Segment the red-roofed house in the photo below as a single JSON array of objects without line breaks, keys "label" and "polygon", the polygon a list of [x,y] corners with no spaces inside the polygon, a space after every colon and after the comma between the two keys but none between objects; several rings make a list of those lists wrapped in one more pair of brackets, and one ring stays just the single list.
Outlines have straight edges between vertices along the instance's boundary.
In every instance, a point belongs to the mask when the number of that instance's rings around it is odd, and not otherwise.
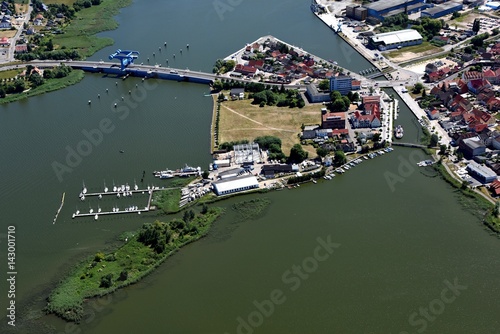
[{"label": "red-roofed house", "polygon": [[322,122],[321,127],[324,129],[344,129],[345,127],[345,123],[346,113],[344,112],[329,112],[322,115]]},{"label": "red-roofed house", "polygon": [[500,182],[497,178],[497,180],[494,180],[489,186],[490,191],[492,192],[493,196],[497,196],[500,195]]},{"label": "red-roofed house", "polygon": [[467,71],[463,73],[462,78],[463,80],[468,81],[472,80],[483,79],[483,74],[482,72],[474,71]]},{"label": "red-roofed house", "polygon": [[264,65],[264,61],[262,60],[249,60],[248,65],[249,66],[254,67],[258,69],[262,69]]},{"label": "red-roofed house", "polygon": [[484,79],[473,79],[475,80],[470,80],[467,85],[469,90],[470,91],[475,94],[477,95],[480,91],[486,88],[491,88],[491,85],[488,80]]},{"label": "red-roofed house", "polygon": [[239,64],[237,64],[234,71],[237,72],[241,73],[244,75],[255,75],[255,74],[257,70],[255,67],[247,66]]},{"label": "red-roofed house", "polygon": [[380,127],[381,125],[380,119],[376,114],[362,115],[359,111],[355,111],[352,117],[351,118],[351,123],[353,128],[373,128]]},{"label": "red-roofed house", "polygon": [[496,97],[491,97],[486,103],[486,105],[489,111],[499,111],[500,109],[500,99]]},{"label": "red-roofed house", "polygon": [[8,38],[7,37],[4,37],[0,38],[0,46],[5,47],[5,46],[9,46],[10,44],[10,42]]},{"label": "red-roofed house", "polygon": [[431,120],[439,119],[439,111],[435,108],[431,109],[428,109],[427,112],[428,115]]},{"label": "red-roofed house", "polygon": [[493,84],[497,84],[498,83],[500,78],[497,75],[494,70],[489,69],[485,71],[483,71],[483,78],[487,80],[491,83]]}]

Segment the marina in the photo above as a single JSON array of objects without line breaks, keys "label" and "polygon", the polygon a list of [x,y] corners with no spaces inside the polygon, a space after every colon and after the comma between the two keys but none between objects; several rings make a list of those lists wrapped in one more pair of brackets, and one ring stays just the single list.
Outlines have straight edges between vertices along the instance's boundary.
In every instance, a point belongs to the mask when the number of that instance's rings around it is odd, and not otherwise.
[{"label": "marina", "polygon": [[[72,214],[72,218],[89,217],[93,216],[96,221],[101,216],[130,213],[135,213],[140,214],[143,212],[147,212],[156,210],[156,207],[151,205],[152,198],[154,191],[174,189],[180,189],[175,187],[168,188],[155,186],[149,186],[145,189],[140,189],[135,183],[132,189],[127,183],[124,185],[118,186],[113,186],[113,190],[110,192],[104,181],[104,192],[98,192],[90,193],[89,194],[84,182],[79,196],[81,201],[83,201],[88,197],[98,197],[99,200],[106,196],[116,196],[117,198],[126,197],[131,197],[133,193],[140,194],[149,194],[147,204],[143,208],[136,205],[129,206],[122,210],[115,205],[111,211],[102,211],[99,205],[96,213],[89,205],[89,213],[83,213],[78,209]],[[63,202],[64,200],[64,193],[63,195]]]}]

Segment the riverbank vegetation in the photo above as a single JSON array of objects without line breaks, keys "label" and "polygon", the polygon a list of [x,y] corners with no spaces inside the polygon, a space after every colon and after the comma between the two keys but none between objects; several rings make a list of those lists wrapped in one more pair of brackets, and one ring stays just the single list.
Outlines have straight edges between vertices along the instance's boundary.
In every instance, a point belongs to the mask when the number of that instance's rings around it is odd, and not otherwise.
[{"label": "riverbank vegetation", "polygon": [[464,208],[481,219],[483,223],[492,231],[500,235],[500,222],[499,211],[500,207],[498,202],[494,205],[480,194],[471,189],[465,181],[461,182],[453,177],[446,169],[442,160],[432,166],[438,171],[443,179],[463,195],[459,199]]},{"label": "riverbank vegetation", "polygon": [[262,214],[264,210],[268,207],[271,202],[268,198],[256,198],[255,199],[247,200],[233,204],[231,208],[238,213],[238,220],[242,221],[245,220],[255,219]]},{"label": "riverbank vegetation", "polygon": [[[118,13],[120,8],[127,6],[133,1],[129,0],[85,0],[49,2],[47,12],[43,8],[41,0],[32,0],[33,6],[32,18],[38,14],[42,14],[44,18],[54,20],[57,24],[49,29],[43,26],[36,29],[44,34],[36,33],[31,37],[28,44],[29,48],[27,53],[16,54],[16,58],[26,61],[36,59],[79,59],[84,58],[107,46],[112,45],[113,39],[94,36],[99,32],[116,29],[118,23],[112,18]],[[58,14],[64,16],[55,20]]]},{"label": "riverbank vegetation", "polygon": [[72,273],[57,286],[50,295],[45,309],[47,313],[53,313],[68,321],[78,322],[82,320],[84,299],[102,296],[113,292],[118,289],[134,283],[150,273],[171,255],[185,245],[206,235],[214,221],[223,213],[223,209],[215,207],[196,213],[188,210],[183,219],[174,219],[167,223],[158,221],[144,224],[140,230],[128,234],[122,246],[110,252],[99,252],[84,261],[74,269]]},{"label": "riverbank vegetation", "polygon": [[57,90],[80,82],[84,77],[84,72],[80,70],[73,70],[69,67],[63,66],[57,67],[52,70],[45,70],[43,75],[41,75],[37,72],[28,69],[29,65],[26,71],[27,75],[23,78],[12,78],[9,80],[5,80],[0,86],[0,104],[7,103],[19,100]]}]

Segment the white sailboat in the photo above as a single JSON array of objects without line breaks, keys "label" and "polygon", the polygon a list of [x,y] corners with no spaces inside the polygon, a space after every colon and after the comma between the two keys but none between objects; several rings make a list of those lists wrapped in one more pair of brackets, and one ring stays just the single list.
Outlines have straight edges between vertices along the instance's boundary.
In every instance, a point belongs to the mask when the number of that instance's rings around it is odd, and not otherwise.
[{"label": "white sailboat", "polygon": [[82,193],[83,195],[87,193],[87,189],[84,182],[83,181]]},{"label": "white sailboat", "polygon": [[107,193],[109,189],[108,188],[106,185],[105,180],[104,183],[104,193]]}]

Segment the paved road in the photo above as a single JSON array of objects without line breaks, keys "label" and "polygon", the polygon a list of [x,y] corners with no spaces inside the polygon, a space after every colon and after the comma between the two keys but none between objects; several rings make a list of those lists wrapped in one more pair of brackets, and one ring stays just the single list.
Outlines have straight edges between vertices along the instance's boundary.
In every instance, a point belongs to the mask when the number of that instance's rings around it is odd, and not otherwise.
[{"label": "paved road", "polygon": [[11,62],[15,60],[14,56],[16,43],[17,41],[20,37],[22,33],[24,24],[29,22],[30,16],[33,9],[33,8],[29,2],[28,5],[28,9],[27,13],[23,14],[21,21],[20,19],[15,20],[19,22],[19,26],[15,35],[15,36],[10,39],[10,45],[6,52],[7,52],[7,55],[0,60],[0,63],[4,62],[6,63]]}]

